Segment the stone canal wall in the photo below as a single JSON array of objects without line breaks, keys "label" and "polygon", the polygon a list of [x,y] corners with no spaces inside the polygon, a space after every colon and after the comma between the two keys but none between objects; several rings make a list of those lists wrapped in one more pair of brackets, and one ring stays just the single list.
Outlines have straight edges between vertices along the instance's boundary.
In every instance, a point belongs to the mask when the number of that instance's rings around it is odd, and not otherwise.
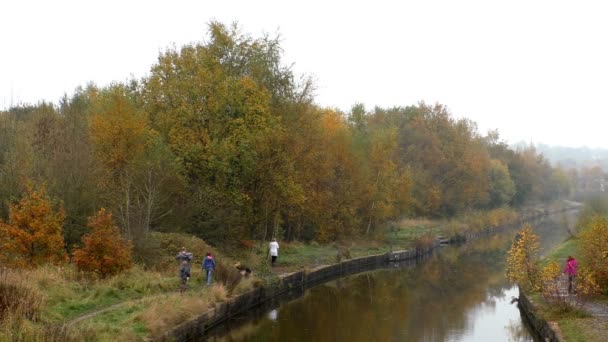
[{"label": "stone canal wall", "polygon": [[[181,324],[162,335],[152,338],[157,341],[177,341],[200,340],[212,328],[241,313],[259,308],[269,303],[298,298],[303,295],[305,290],[326,282],[346,276],[385,267],[398,263],[413,263],[429,255],[442,244],[463,242],[473,240],[496,233],[514,226],[513,224],[504,226],[489,228],[483,230],[445,238],[438,238],[429,246],[410,250],[396,251],[383,254],[361,257],[343,261],[337,264],[320,266],[310,270],[304,270],[280,276],[278,282],[273,284],[251,290],[251,291],[230,299],[223,303],[218,303],[215,308],[208,310],[197,317]],[[529,216],[526,220],[532,220],[549,214],[543,213]],[[565,211],[579,208],[567,208],[562,211]]]},{"label": "stone canal wall", "polygon": [[522,315],[522,316],[531,329],[542,341],[551,342],[563,342],[564,340],[554,327],[555,325],[543,319],[531,300],[520,290],[518,301],[518,306]]},{"label": "stone canal wall", "polygon": [[437,239],[431,246],[414,250],[407,250],[391,252],[383,254],[361,257],[348,260],[332,265],[320,266],[313,269],[300,271],[280,276],[277,283],[254,289],[248,292],[230,299],[223,303],[218,303],[215,308],[208,310],[192,320],[184,322],[161,336],[156,337],[155,341],[178,341],[197,340],[205,336],[208,330],[241,313],[259,307],[268,302],[300,297],[305,290],[326,282],[346,276],[389,266],[395,263],[405,263],[410,262],[415,263],[417,259],[422,258],[441,245]]}]

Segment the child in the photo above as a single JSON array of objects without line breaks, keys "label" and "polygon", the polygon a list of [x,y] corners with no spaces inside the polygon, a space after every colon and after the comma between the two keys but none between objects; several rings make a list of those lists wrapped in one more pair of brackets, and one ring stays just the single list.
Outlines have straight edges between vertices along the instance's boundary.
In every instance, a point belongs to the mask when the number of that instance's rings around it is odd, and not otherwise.
[{"label": "child", "polygon": [[206,253],[206,257],[203,262],[202,267],[206,274],[206,278],[207,282],[206,281],[207,286],[210,286],[211,284],[212,277],[212,273],[215,267],[215,261],[212,256],[210,252]]}]

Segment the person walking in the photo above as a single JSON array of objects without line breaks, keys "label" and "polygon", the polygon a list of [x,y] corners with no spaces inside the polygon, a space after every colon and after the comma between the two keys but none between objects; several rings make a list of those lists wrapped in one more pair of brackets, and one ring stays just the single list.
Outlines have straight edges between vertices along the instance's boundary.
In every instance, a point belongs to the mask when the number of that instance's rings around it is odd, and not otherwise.
[{"label": "person walking", "polygon": [[190,266],[189,266],[187,261],[183,260],[180,267],[180,278],[181,280],[180,293],[183,293],[187,288],[187,283],[190,277]]},{"label": "person walking", "polygon": [[210,252],[206,253],[206,257],[202,263],[202,267],[206,274],[206,282],[207,286],[211,286],[212,276],[213,271],[215,268],[215,261],[212,256]]},{"label": "person walking", "polygon": [[190,267],[191,262],[193,259],[193,255],[192,253],[187,251],[186,247],[182,247],[180,251],[176,256],[176,261],[177,259],[180,263],[180,267],[183,261],[186,261],[187,263],[189,269]]},{"label": "person walking", "polygon": [[273,238],[269,245],[269,251],[271,258],[271,265],[274,266],[278,257],[278,253],[279,245],[275,238]]},{"label": "person walking", "polygon": [[568,292],[569,294],[573,293],[573,282],[577,274],[577,261],[574,257],[570,256],[568,256],[565,268],[563,272],[563,273],[568,275]]},{"label": "person walking", "polygon": [[176,260],[178,260],[180,264],[180,280],[181,284],[180,291],[183,292],[187,285],[187,281],[189,280],[190,276],[191,261],[193,260],[193,254],[187,251],[185,247],[182,247],[181,251],[176,255]]}]

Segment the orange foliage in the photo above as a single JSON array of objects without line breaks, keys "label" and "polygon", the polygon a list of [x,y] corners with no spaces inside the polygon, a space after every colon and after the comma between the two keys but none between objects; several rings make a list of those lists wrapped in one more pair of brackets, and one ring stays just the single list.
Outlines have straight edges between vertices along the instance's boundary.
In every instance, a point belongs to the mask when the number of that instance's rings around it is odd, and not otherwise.
[{"label": "orange foliage", "polygon": [[0,254],[0,258],[4,263],[16,267],[31,267],[49,262],[63,262],[67,260],[62,233],[62,227],[65,215],[62,207],[57,213],[53,210],[51,201],[44,188],[36,190],[32,186],[28,186],[26,196],[17,204],[11,205],[9,211],[9,223],[0,222],[0,236],[2,243]]},{"label": "orange foliage", "polygon": [[124,239],[120,234],[118,227],[115,226],[112,220],[112,215],[103,208],[94,216],[89,218],[88,226],[93,230],[83,238],[83,242],[84,246],[74,251],[74,261],[78,268],[83,271],[96,273],[103,277],[116,274],[132,266],[132,245],[130,241]]}]

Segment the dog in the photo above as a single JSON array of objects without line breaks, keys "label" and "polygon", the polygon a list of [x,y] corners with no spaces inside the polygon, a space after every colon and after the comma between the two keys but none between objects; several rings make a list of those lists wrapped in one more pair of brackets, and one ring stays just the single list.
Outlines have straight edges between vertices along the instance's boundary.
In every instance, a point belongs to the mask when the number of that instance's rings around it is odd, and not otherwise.
[{"label": "dog", "polygon": [[252,273],[252,270],[248,267],[241,265],[240,261],[239,263],[238,261],[234,266],[239,272],[239,273],[245,277],[249,277]]}]

